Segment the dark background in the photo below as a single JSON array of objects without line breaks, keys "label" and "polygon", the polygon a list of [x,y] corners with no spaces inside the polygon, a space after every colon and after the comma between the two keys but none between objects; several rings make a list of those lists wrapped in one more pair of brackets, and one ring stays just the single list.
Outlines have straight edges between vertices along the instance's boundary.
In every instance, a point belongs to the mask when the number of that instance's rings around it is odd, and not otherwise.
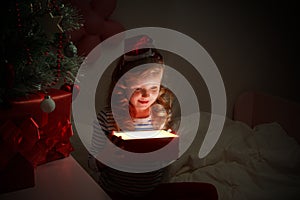
[{"label": "dark background", "polygon": [[[228,116],[231,117],[234,103],[239,95],[243,92],[253,90],[279,96],[294,101],[300,102],[300,98],[298,86],[300,82],[299,76],[300,74],[298,56],[299,37],[298,24],[299,13],[295,1],[286,1],[282,2],[268,1],[201,1],[191,0],[187,1],[173,0],[157,1],[159,0],[145,1],[131,0],[133,1],[118,1],[117,6],[112,16],[112,18],[118,21],[127,29],[150,26],[168,28],[184,33],[194,39],[204,47],[216,64],[222,76],[225,86],[227,94]],[[198,77],[193,75],[193,70],[185,72],[190,74],[190,80],[197,89],[195,91],[201,96],[200,105],[204,111],[209,111],[210,107],[210,99],[207,93],[205,84]],[[184,63],[173,57],[165,56],[169,66],[176,65],[181,62],[183,70],[189,69]]]}]

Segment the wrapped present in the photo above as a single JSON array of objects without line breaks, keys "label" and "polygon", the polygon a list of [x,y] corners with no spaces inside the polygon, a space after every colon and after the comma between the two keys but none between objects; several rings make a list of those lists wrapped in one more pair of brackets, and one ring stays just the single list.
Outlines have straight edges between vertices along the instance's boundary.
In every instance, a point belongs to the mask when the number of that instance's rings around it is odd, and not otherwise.
[{"label": "wrapped present", "polygon": [[9,169],[15,169],[11,167],[12,163],[17,163],[16,159],[26,165],[22,160],[25,159],[33,167],[55,160],[69,156],[70,152],[74,150],[69,139],[73,134],[72,127],[70,121],[72,95],[71,93],[56,89],[51,89],[47,91],[47,95],[51,97],[55,103],[55,108],[52,112],[46,113],[40,107],[45,95],[43,92],[29,95],[11,102],[9,107],[0,108],[0,147],[1,151],[0,164],[0,173],[2,174]]}]

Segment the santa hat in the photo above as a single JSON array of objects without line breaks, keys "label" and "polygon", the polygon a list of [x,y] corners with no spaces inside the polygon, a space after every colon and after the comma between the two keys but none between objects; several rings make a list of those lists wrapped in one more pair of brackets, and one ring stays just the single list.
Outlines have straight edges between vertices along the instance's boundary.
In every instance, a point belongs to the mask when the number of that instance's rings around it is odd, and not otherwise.
[{"label": "santa hat", "polygon": [[126,52],[128,53],[125,53],[124,58],[125,61],[132,61],[141,59],[146,57],[150,57],[154,55],[154,52],[150,49],[154,48],[153,43],[153,41],[149,36],[145,35],[137,35],[139,36],[132,37],[125,40],[124,48],[124,52]]}]

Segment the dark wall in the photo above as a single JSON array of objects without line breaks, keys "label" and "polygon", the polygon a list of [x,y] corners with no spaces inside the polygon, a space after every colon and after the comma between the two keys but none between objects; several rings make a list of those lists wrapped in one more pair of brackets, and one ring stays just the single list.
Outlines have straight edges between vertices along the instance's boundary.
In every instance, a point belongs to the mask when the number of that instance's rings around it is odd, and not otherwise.
[{"label": "dark wall", "polygon": [[[163,27],[173,29],[181,32],[191,37],[197,41],[205,48],[216,64],[221,74],[226,88],[228,103],[228,116],[232,116],[232,109],[235,101],[239,94],[245,91],[252,90],[265,92],[287,98],[294,101],[300,101],[298,93],[299,78],[299,65],[298,56],[299,36],[297,15],[299,16],[296,4],[292,2],[288,1],[277,3],[270,1],[202,1],[192,0],[188,1],[176,0],[169,0],[161,1],[157,0],[147,1],[132,0],[130,1],[118,1],[117,7],[112,17],[122,23],[126,29],[148,26]],[[193,70],[190,70],[191,80],[197,89],[195,91],[205,100],[200,100],[202,105],[202,109],[206,111],[210,111],[210,103],[205,84],[197,76],[193,76]],[[172,58],[168,65],[179,64],[178,60]]]}]

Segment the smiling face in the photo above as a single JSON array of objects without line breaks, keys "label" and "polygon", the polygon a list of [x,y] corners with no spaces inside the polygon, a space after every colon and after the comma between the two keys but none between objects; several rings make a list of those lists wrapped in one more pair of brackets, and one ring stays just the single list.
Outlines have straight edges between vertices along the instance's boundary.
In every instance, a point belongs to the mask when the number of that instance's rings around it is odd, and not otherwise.
[{"label": "smiling face", "polygon": [[136,88],[131,96],[130,100],[130,104],[136,109],[146,109],[150,107],[156,100],[158,96],[160,87],[160,84],[158,83],[152,82],[154,83],[149,82]]},{"label": "smiling face", "polygon": [[126,85],[129,89],[129,97],[130,107],[131,113],[135,113],[133,117],[145,117],[150,114],[149,113],[149,109],[152,104],[157,100],[160,90],[160,87],[163,73],[163,69],[160,67],[161,68],[150,69],[145,71],[137,76],[134,76],[129,82],[128,80]]}]

